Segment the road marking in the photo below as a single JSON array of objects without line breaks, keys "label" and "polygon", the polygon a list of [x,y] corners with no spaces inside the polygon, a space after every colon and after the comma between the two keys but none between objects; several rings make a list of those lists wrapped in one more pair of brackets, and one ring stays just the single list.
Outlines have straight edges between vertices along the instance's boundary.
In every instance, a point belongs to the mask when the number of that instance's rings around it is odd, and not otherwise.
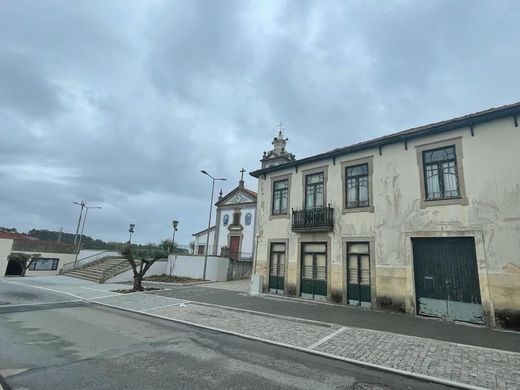
[{"label": "road marking", "polygon": [[157,307],[150,308],[148,309],[144,309],[143,312],[145,312],[153,310],[158,309],[175,306],[181,306],[192,302],[188,301],[184,301],[182,302],[181,302],[165,305]]},{"label": "road marking", "polygon": [[[361,360],[339,356],[324,352],[314,350],[308,347],[302,347],[266,339],[259,337],[206,325],[199,324],[194,322],[174,318],[146,312],[142,310],[137,310],[105,303],[97,302],[92,298],[88,298],[76,297],[81,300],[120,310],[126,311],[158,318],[178,323],[189,325],[200,328],[227,334],[274,345],[280,346],[313,354],[358,365],[377,369],[382,371],[391,372],[432,382],[459,388],[475,390],[485,390],[485,388],[455,381],[443,378],[395,368],[375,363],[372,363]],[[13,282],[6,282],[9,283],[26,285],[28,286],[75,296],[73,293],[65,293],[61,291],[43,287]],[[493,348],[472,346],[457,343],[445,342],[448,343],[478,349],[493,350]],[[517,355],[517,353],[501,350],[499,352]],[[405,336],[417,339],[425,339],[415,336]],[[393,334],[393,333],[377,331],[376,332]],[[220,306],[218,305],[205,304],[209,306]],[[262,315],[271,316],[267,312]],[[271,315],[275,317],[282,317],[284,316]],[[225,307],[233,311],[234,308]],[[242,311],[248,311],[244,309],[238,309]],[[313,321],[312,322],[319,323],[319,321]]]},{"label": "road marking", "polygon": [[341,333],[347,329],[346,327],[343,327],[339,329],[325,337],[313,344],[308,347],[308,349],[312,350]]},{"label": "road marking", "polygon": [[49,305],[64,303],[81,302],[80,300],[68,300],[64,301],[46,302],[37,303],[25,304],[14,304],[0,305],[0,308],[5,308],[9,307],[14,308],[19,307],[30,306]]},{"label": "road marking", "polygon": [[118,294],[122,294],[117,292],[113,291],[110,291],[99,289],[92,288],[86,287],[79,286],[81,287],[79,288],[95,291],[107,293]]}]

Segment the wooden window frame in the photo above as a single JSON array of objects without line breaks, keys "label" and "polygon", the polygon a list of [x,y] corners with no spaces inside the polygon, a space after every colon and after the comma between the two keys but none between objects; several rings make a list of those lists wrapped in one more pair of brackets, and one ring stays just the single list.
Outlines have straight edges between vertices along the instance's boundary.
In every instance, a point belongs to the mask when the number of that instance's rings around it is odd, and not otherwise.
[{"label": "wooden window frame", "polygon": [[[270,206],[270,212],[269,219],[287,218],[286,219],[290,218],[290,202],[291,180],[291,174],[284,174],[286,175],[275,176],[271,178],[271,184],[270,182],[271,187]],[[274,201],[274,186],[275,182],[284,181],[282,180],[287,180],[288,187],[287,190],[287,212],[283,213],[273,213]]]},{"label": "wooden window frame", "polygon": [[[466,193],[463,166],[462,136],[448,139],[419,145],[416,146],[417,162],[419,171],[420,187],[420,193],[421,197],[420,204],[421,209],[432,206],[453,205],[460,205],[465,206],[469,204],[469,203]],[[454,146],[455,150],[456,172],[458,180],[459,197],[455,198],[434,199],[430,200],[427,199],[424,157],[423,152],[444,148],[444,147]]]},{"label": "wooden window frame", "polygon": [[[375,210],[373,200],[373,155],[369,156],[346,161],[341,162],[342,182],[343,201],[342,204],[342,214],[350,213],[363,212],[367,212],[374,213]],[[360,165],[364,165],[362,164],[367,164],[368,168],[368,192],[369,202],[368,206],[356,207],[346,207],[347,203],[347,175],[346,173],[348,168]]]}]

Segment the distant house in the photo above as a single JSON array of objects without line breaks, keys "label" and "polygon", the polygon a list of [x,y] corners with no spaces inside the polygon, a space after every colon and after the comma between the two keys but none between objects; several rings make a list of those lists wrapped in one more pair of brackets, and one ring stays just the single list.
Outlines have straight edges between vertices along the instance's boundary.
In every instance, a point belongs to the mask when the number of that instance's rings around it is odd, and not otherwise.
[{"label": "distant house", "polygon": [[[255,245],[255,229],[257,193],[244,187],[243,177],[241,177],[238,186],[224,196],[221,190],[218,200],[215,204],[217,208],[215,225],[209,229],[209,247],[208,254],[212,255],[225,256],[235,260],[252,261]],[[205,254],[208,235],[208,228],[192,235],[195,237],[195,254]]]},{"label": "distant house", "polygon": [[262,159],[262,168],[250,173],[258,180],[257,243],[254,273],[262,275],[266,292],[373,308],[385,308],[416,314],[494,325],[520,321],[520,161],[518,154],[520,143],[520,102],[432,124],[414,128],[298,160],[285,151],[285,144],[281,144]]},{"label": "distant house", "polygon": [[75,249],[74,245],[40,240],[34,237],[23,234],[0,231],[0,276],[14,276],[22,274],[22,268],[18,262],[14,260],[9,260],[10,255],[21,253],[28,255],[31,260],[29,267],[26,272],[26,276],[35,276],[53,274],[57,274],[64,264],[75,261]]}]

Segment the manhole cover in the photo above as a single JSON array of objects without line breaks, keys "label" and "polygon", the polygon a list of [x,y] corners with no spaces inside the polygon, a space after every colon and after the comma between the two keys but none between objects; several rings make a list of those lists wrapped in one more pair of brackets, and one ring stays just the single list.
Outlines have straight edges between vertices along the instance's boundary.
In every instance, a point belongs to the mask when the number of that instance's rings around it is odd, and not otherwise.
[{"label": "manhole cover", "polygon": [[380,384],[361,383],[357,383],[353,385],[352,390],[391,390],[391,388]]}]

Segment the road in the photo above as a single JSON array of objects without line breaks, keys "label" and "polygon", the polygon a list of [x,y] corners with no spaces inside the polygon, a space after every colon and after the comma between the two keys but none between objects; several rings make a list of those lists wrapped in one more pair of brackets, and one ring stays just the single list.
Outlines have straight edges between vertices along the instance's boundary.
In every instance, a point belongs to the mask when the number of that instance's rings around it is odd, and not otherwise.
[{"label": "road", "polygon": [[160,389],[345,389],[442,389],[446,387],[316,356],[276,346],[188,326],[165,320],[73,300],[67,295],[9,283],[9,279],[0,279],[0,371],[12,389],[28,390],[39,389]]}]

